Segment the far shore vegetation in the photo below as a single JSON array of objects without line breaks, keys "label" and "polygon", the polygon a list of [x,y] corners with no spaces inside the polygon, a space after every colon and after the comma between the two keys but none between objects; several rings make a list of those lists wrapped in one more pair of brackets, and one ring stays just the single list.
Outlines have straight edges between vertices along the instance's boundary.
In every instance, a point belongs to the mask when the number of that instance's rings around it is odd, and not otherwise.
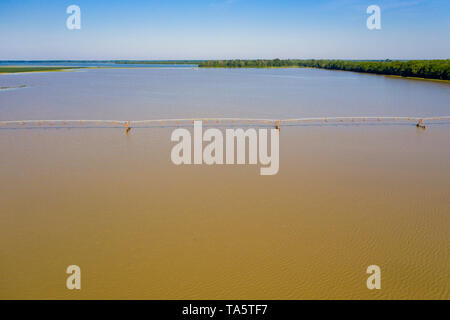
[{"label": "far shore vegetation", "polygon": [[369,61],[343,60],[300,60],[290,59],[286,60],[275,59],[271,60],[208,60],[200,63],[198,67],[209,68],[269,68],[292,67],[305,67],[358,72],[409,77],[444,80],[450,80],[450,59],[444,60],[415,60],[401,61],[397,60]]},{"label": "far shore vegetation", "polygon": [[[319,60],[311,59],[307,60],[295,59],[269,59],[241,60],[238,59],[234,60],[58,60],[36,61],[14,61],[20,63],[26,62],[53,63],[106,63],[110,63],[118,65],[162,65],[166,64],[179,65],[193,65],[203,68],[291,68],[295,67],[302,68],[315,68],[358,72],[405,77],[437,80],[446,81],[450,81],[450,59],[442,60]],[[38,66],[6,66],[0,66],[0,74],[5,73],[34,72],[61,71],[70,69],[91,68],[108,68],[108,66]]]},{"label": "far shore vegetation", "polygon": [[69,69],[79,69],[79,67],[37,67],[17,66],[0,66],[0,74],[5,73],[13,73],[34,72],[44,72],[57,71],[61,71]]}]

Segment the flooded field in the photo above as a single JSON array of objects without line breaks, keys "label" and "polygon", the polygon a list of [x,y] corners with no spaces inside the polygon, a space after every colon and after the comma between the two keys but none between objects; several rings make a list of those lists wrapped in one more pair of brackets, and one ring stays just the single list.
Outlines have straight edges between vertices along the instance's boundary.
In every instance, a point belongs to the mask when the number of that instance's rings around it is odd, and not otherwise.
[{"label": "flooded field", "polygon": [[[122,128],[0,128],[0,299],[107,299],[450,299],[448,235],[450,231],[450,123],[432,123],[425,131],[412,123],[346,124],[318,124],[282,127],[280,133],[280,170],[275,176],[261,176],[256,165],[175,165],[170,161],[172,127],[133,128],[127,136]],[[127,120],[192,117],[250,117],[274,118],[340,116],[427,116],[450,115],[450,84],[312,69],[208,70],[185,68],[132,69],[5,75],[0,76],[0,86],[27,88],[0,91],[0,120],[51,119],[116,119]],[[82,291],[68,291],[65,286],[67,265],[78,264],[82,271]],[[368,290],[366,268],[374,264],[381,267],[382,290]]]}]

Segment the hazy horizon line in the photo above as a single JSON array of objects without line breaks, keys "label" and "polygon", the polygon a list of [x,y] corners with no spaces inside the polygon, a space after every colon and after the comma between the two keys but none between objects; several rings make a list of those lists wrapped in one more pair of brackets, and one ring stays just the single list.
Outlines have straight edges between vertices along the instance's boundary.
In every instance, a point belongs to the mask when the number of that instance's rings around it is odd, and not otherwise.
[{"label": "hazy horizon line", "polygon": [[412,58],[414,59],[403,58],[405,59],[397,58],[370,59],[366,58],[303,58],[231,58],[197,59],[123,59],[125,58],[119,59],[115,58],[109,59],[0,59],[0,62],[57,62],[78,61],[76,62],[85,61],[97,62],[112,61],[147,61],[151,62],[180,61],[204,61],[227,60],[277,60],[275,59],[284,60],[336,60],[359,61],[384,61],[388,60],[395,61],[401,61],[424,60],[450,60],[450,56],[449,58],[429,58],[425,59],[421,58]]}]

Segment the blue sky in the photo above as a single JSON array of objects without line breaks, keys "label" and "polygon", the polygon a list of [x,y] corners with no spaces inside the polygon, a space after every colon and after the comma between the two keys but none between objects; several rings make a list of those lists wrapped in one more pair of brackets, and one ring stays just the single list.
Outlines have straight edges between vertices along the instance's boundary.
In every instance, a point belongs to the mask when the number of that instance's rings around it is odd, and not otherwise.
[{"label": "blue sky", "polygon": [[[97,0],[0,0],[0,60],[11,59],[219,59],[242,58],[331,58],[354,59],[413,59],[450,58],[450,0],[298,0],[280,0],[276,1],[258,0],[198,0],[184,1],[159,0]],[[373,3],[381,7],[381,30],[367,30],[366,25],[366,8]],[[74,3],[81,8],[81,30],[67,30],[66,25],[66,8]]]}]

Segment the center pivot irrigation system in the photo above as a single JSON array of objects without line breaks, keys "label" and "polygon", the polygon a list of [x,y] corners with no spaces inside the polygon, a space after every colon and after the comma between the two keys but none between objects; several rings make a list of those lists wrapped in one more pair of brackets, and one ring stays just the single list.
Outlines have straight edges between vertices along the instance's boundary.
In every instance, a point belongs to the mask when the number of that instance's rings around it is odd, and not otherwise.
[{"label": "center pivot irrigation system", "polygon": [[364,123],[393,122],[408,122],[415,123],[418,128],[426,129],[425,122],[431,123],[437,121],[450,121],[450,116],[420,117],[392,116],[346,116],[342,117],[314,117],[296,118],[280,119],[234,118],[190,118],[168,119],[136,120],[22,120],[0,121],[4,127],[11,127],[18,128],[23,127],[34,128],[45,127],[43,128],[58,127],[62,128],[67,127],[73,128],[94,127],[99,128],[103,127],[108,128],[114,127],[121,128],[125,128],[127,134],[132,127],[137,128],[180,125],[185,125],[192,124],[196,121],[201,121],[206,124],[218,124],[226,126],[231,126],[241,124],[253,124],[267,126],[275,126],[278,130],[283,125],[321,124]]}]

